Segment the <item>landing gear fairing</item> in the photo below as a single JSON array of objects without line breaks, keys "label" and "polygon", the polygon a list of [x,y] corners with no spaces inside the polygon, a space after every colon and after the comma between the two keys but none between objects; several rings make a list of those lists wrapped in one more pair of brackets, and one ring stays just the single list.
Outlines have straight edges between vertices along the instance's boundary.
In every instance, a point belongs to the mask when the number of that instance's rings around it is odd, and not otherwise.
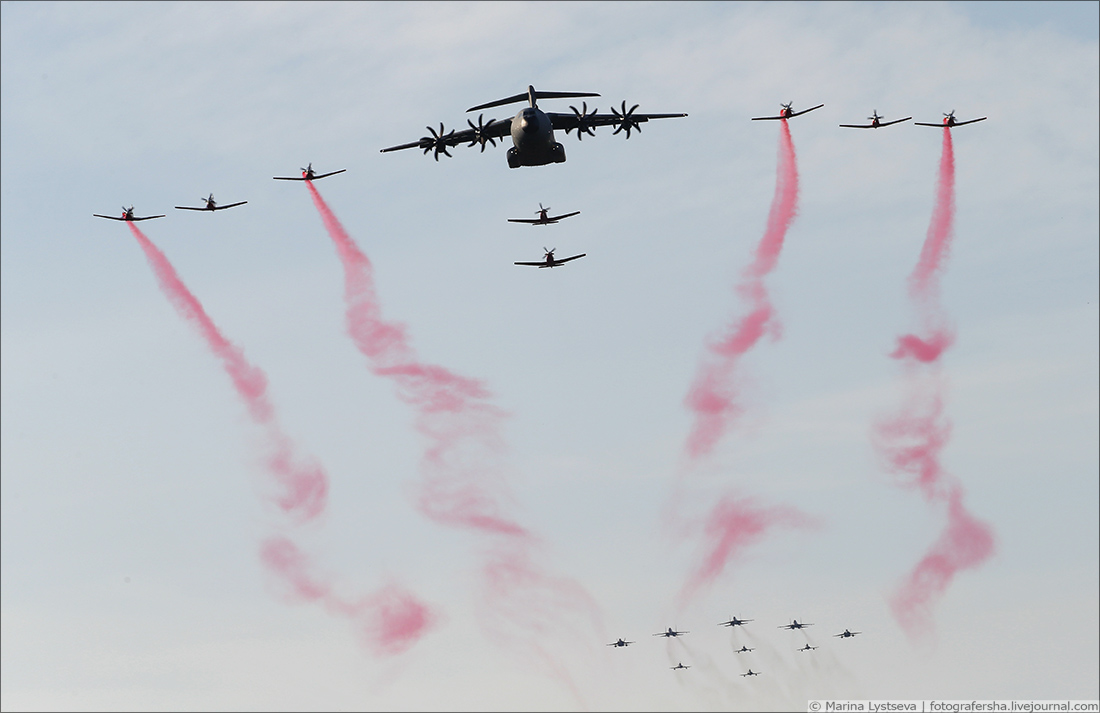
[{"label": "landing gear fairing", "polygon": [[583,140],[583,134],[594,136],[596,126],[615,126],[614,135],[624,131],[627,139],[633,130],[641,133],[641,124],[653,119],[686,117],[687,113],[651,114],[635,114],[637,103],[628,110],[623,100],[621,112],[612,107],[609,114],[600,114],[596,108],[589,112],[585,101],[580,110],[570,105],[571,113],[542,111],[537,105],[538,99],[584,97],[598,97],[598,93],[537,91],[529,85],[527,92],[470,108],[467,113],[523,101],[529,104],[510,120],[491,119],[484,123],[484,114],[479,114],[477,125],[468,119],[469,129],[446,131],[441,122],[438,132],[430,126],[426,127],[429,133],[417,141],[382,149],[383,153],[412,148],[418,148],[438,161],[440,153],[451,158],[448,148],[463,144],[471,147],[479,144],[483,153],[487,142],[496,147],[496,141],[510,135],[513,144],[506,156],[509,167],[534,166],[566,162],[565,147],[555,139],[554,131],[560,129],[568,133],[576,128],[578,140]]}]

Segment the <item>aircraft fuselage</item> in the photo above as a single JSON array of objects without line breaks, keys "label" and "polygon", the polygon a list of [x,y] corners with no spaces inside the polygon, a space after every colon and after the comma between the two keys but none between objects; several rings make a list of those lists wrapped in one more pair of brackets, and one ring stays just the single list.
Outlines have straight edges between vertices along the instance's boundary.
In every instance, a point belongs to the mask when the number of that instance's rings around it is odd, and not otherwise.
[{"label": "aircraft fuselage", "polygon": [[555,140],[551,118],[536,107],[530,106],[518,111],[511,123],[511,137],[514,145],[507,153],[508,167],[532,166],[545,165],[551,163],[563,163],[566,159],[564,146]]}]

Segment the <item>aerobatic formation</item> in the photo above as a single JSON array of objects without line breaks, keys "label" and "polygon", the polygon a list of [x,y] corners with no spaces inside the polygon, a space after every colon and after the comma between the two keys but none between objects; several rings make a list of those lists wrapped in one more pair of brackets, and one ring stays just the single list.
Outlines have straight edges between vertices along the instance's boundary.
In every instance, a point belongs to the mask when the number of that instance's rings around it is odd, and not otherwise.
[{"label": "aerobatic formation", "polygon": [[[483,560],[484,600],[514,628],[530,633],[530,648],[543,659],[553,658],[535,642],[549,619],[580,614],[597,624],[598,608],[581,585],[540,568],[533,551],[539,539],[526,527],[510,518],[503,504],[508,499],[494,457],[505,412],[492,404],[489,390],[480,382],[419,361],[401,324],[384,321],[373,281],[373,265],[348,234],[321,196],[313,182],[345,172],[345,168],[317,173],[309,162],[299,176],[274,176],[274,180],[304,182],[344,269],[347,333],[366,359],[369,371],[392,381],[401,399],[414,409],[415,427],[430,445],[424,451],[417,508],[427,519],[471,531],[497,544]],[[962,488],[937,462],[949,430],[938,378],[940,356],[955,339],[939,304],[937,282],[954,230],[954,150],[951,129],[984,121],[987,117],[958,121],[952,109],[939,123],[913,122],[917,126],[941,127],[944,133],[934,215],[909,287],[925,333],[900,336],[892,357],[930,370],[928,378],[910,371],[910,398],[895,414],[874,424],[872,436],[888,469],[948,511],[948,527],[890,600],[897,620],[911,636],[928,624],[930,602],[944,591],[958,570],[977,567],[993,553],[993,531],[964,508]],[[752,262],[742,274],[737,293],[749,302],[749,312],[708,346],[684,404],[695,418],[683,447],[690,466],[709,456],[744,410],[735,384],[741,358],[766,335],[779,336],[778,319],[763,279],[775,270],[789,228],[796,215],[799,189],[797,163],[789,121],[825,107],[824,104],[793,110],[793,101],[781,104],[777,115],[752,117],[752,121],[780,121],[776,189],[766,227]],[[165,256],[135,224],[166,215],[136,216],[132,205],[119,215],[92,215],[129,224],[164,293],[185,321],[196,327],[213,355],[218,358],[253,420],[266,433],[263,463],[271,479],[268,499],[288,517],[289,526],[315,520],[327,506],[329,480],[316,459],[300,456],[284,432],[266,392],[267,376],[223,335]],[[525,93],[471,107],[468,113],[525,101],[526,105],[510,119],[485,121],[481,112],[469,128],[447,132],[443,125],[416,141],[381,149],[383,153],[417,148],[437,160],[459,144],[482,151],[509,136],[513,145],[505,153],[510,168],[548,165],[566,161],[564,146],[555,138],[556,129],[582,140],[604,126],[629,139],[645,122],[682,117],[687,113],[637,114],[625,101],[605,113],[588,108],[589,92],[542,92],[529,85]],[[389,583],[370,596],[343,594],[292,539],[289,528],[260,545],[260,561],[283,585],[288,598],[321,603],[330,613],[350,620],[359,636],[378,655],[395,655],[409,648],[440,620],[437,612],[397,583]],[[690,569],[679,603],[688,604],[703,588],[711,586],[735,556],[775,528],[815,525],[813,518],[786,506],[761,506],[748,497],[723,494],[694,530],[704,541],[702,560]],[[507,218],[507,222],[546,226],[580,214],[580,210],[552,215],[541,203],[533,218]],[[515,265],[555,268],[587,256],[555,257],[556,248],[543,248],[543,259],[514,262]],[[651,635],[668,639],[670,670],[683,672],[693,666],[671,658],[676,639],[691,633],[670,627]],[[212,213],[247,204],[245,200],[219,205],[211,192],[198,206],[174,206],[177,209]],[[841,128],[878,129],[910,121],[912,116],[890,120],[873,111],[868,124],[839,124]],[[563,98],[586,98],[569,112],[544,111],[538,101]],[[805,631],[814,624],[793,619],[777,628],[802,632],[805,654],[817,650]],[[718,626],[729,627],[731,638],[755,620],[732,617]],[[560,661],[549,668],[570,688],[576,688]],[[738,641],[731,650],[751,660],[756,649]],[[862,633],[846,628],[830,638],[850,639]],[[620,638],[605,645],[624,649],[636,642]],[[750,668],[738,675],[749,679],[762,674]]]}]

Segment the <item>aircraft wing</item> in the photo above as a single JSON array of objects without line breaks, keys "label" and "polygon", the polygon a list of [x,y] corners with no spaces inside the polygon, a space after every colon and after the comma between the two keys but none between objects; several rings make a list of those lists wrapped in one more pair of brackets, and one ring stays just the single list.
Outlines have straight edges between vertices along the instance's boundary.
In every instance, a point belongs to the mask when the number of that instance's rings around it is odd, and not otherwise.
[{"label": "aircraft wing", "polygon": [[308,179],[302,177],[273,177],[274,180],[283,180],[300,181],[304,181]]},{"label": "aircraft wing", "polygon": [[175,206],[176,209],[190,210],[197,211],[201,211],[210,210],[209,208],[203,207]]},{"label": "aircraft wing", "polygon": [[140,217],[136,217],[129,219],[132,221],[140,221],[158,218],[165,217],[167,216],[163,215],[157,215],[155,216]]},{"label": "aircraft wing", "polygon": [[536,224],[546,222],[541,219],[507,219],[507,222],[521,223],[532,224]]},{"label": "aircraft wing", "polygon": [[544,267],[548,264],[544,261],[537,262],[515,262],[514,265],[520,265],[533,266]]},{"label": "aircraft wing", "polygon": [[[752,120],[777,120],[787,118],[793,118],[825,106],[821,104],[798,112],[794,112],[788,117],[779,116],[761,117],[752,118]],[[856,128],[862,128],[861,126]]]},{"label": "aircraft wing", "polygon": [[988,117],[982,117],[977,119],[960,122],[956,122],[954,126],[961,126],[978,122],[986,119]]},{"label": "aircraft wing", "polygon": [[[243,205],[247,203],[247,201],[243,201],[224,205],[218,205],[211,210],[221,210],[238,206]],[[315,178],[319,178],[316,175]],[[326,175],[331,175],[330,173]]]},{"label": "aircraft wing", "polygon": [[849,128],[866,129],[877,128],[870,124],[866,125],[847,125],[841,124],[840,127],[845,128]]},{"label": "aircraft wing", "polygon": [[587,254],[581,254],[561,259],[555,259],[553,262],[554,265],[560,265],[576,259],[584,257]]},{"label": "aircraft wing", "polygon": [[[477,132],[474,128],[461,129],[440,134],[445,147],[453,147],[461,144],[476,145],[477,141]],[[511,134],[511,119],[504,120],[491,120],[491,123],[483,125],[482,130],[483,135],[488,138],[500,139]],[[414,148],[420,148],[426,152],[431,150],[435,147],[437,139],[429,135],[421,137],[418,141],[381,149],[382,153]],[[432,127],[426,127],[433,132]]]},{"label": "aircraft wing", "polygon": [[555,216],[552,216],[547,219],[549,221],[556,221],[579,214],[581,211],[572,212]]},{"label": "aircraft wing", "polygon": [[[330,172],[322,174],[315,174],[311,180],[315,180],[345,172],[348,169],[342,169]],[[229,205],[224,207],[230,207]]]},{"label": "aircraft wing", "polygon": [[909,117],[901,119],[895,120],[888,122],[880,122],[879,126],[880,128],[886,126],[903,122],[912,119],[912,117]]},{"label": "aircraft wing", "polygon": [[98,217],[115,220],[120,221],[124,221],[127,219],[114,216],[110,216],[97,214],[93,214],[94,217]]},{"label": "aircraft wing", "polygon": [[[578,128],[581,119],[574,113],[566,113],[546,112],[551,119],[553,129],[570,130]],[[585,125],[593,127],[606,126],[614,126],[622,123],[622,114],[617,115],[610,113],[603,114],[595,111],[595,113],[584,116],[583,121]],[[643,123],[653,119],[688,117],[687,113],[671,113],[647,114],[629,113],[630,118],[633,122]]]}]

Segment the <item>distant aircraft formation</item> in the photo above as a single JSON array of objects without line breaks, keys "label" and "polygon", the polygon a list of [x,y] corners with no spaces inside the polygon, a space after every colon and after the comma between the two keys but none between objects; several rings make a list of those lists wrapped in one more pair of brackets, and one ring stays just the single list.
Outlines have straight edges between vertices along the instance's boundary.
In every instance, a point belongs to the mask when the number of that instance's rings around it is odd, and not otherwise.
[{"label": "distant aircraft formation", "polygon": [[[669,627],[663,632],[651,634],[656,637],[673,638],[689,634],[689,631],[682,631]],[[782,625],[777,628],[792,630],[799,630],[814,625],[810,623],[800,622],[793,618],[790,624]],[[719,626],[743,626],[752,621],[751,619],[740,619],[732,616],[728,621],[720,623]],[[620,639],[606,645],[613,647],[625,647],[635,642]],[[844,632],[834,635],[841,638],[850,638],[863,632],[853,632],[845,627]],[[807,642],[805,645],[794,650],[800,652],[810,652],[820,648]],[[738,649],[734,650],[734,654],[751,653],[757,649],[743,645]],[[669,667],[673,670],[692,668],[679,661],[676,666]],[[755,672],[750,668],[747,672],[739,675],[746,677],[760,675],[760,672]]]},{"label": "distant aircraft formation", "polygon": [[[612,135],[623,133],[628,140],[632,131],[641,133],[643,123],[658,119],[688,117],[687,113],[635,113],[639,105],[635,104],[628,109],[625,99],[618,110],[613,105],[606,114],[594,107],[590,112],[583,100],[581,110],[570,104],[570,112],[543,111],[538,105],[539,100],[548,99],[600,97],[599,93],[541,91],[528,84],[526,92],[470,107],[466,113],[522,102],[527,104],[510,119],[484,121],[484,113],[479,113],[477,124],[467,118],[468,129],[446,131],[441,121],[438,131],[427,125],[428,134],[415,141],[380,149],[383,154],[417,147],[438,161],[440,154],[452,158],[449,149],[464,144],[468,147],[479,146],[483,154],[487,144],[494,147],[508,136],[513,144],[505,154],[510,169],[566,162],[565,147],[556,140],[554,131],[561,130],[567,135],[575,130],[579,142],[585,135],[594,136],[597,127],[615,127]],[[507,222],[535,225],[550,225],[579,214],[580,210],[553,216],[541,203],[535,219],[509,218]],[[822,103],[796,112],[791,102],[781,103],[777,116],[752,117],[751,121],[772,120],[786,121],[824,107]],[[583,253],[560,259],[554,257],[554,250],[545,250],[542,261],[515,261],[514,265],[554,268],[587,255]],[[274,180],[310,182],[342,173],[348,169],[317,173],[309,162],[299,176],[274,176]],[[839,124],[844,128],[876,129],[908,121],[913,117],[884,121],[875,109],[867,124]],[[247,200],[219,206],[211,193],[201,206],[174,206],[181,210],[214,212],[246,204]],[[914,125],[953,128],[984,121],[987,117],[957,121],[953,110],[945,115],[941,123],[914,122]],[[132,205],[121,217],[97,214],[93,216],[120,221],[138,221],[167,217],[163,215],[134,217]],[[737,626],[744,622],[734,619],[724,625]]]}]

